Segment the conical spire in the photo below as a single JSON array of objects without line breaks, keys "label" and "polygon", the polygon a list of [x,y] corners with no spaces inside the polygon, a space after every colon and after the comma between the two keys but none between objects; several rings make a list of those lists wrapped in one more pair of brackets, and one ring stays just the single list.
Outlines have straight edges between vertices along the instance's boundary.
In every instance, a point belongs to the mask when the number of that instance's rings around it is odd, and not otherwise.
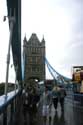
[{"label": "conical spire", "polygon": [[26,34],[25,32],[24,41],[27,41]]},{"label": "conical spire", "polygon": [[23,42],[24,46],[26,46],[27,42],[26,34],[25,34]]},{"label": "conical spire", "polygon": [[33,41],[34,42],[35,41],[39,43],[39,40],[36,34],[37,33],[32,33],[31,37],[30,37],[29,41]]},{"label": "conical spire", "polygon": [[42,40],[43,41],[41,41],[44,46],[45,44],[44,34]]}]

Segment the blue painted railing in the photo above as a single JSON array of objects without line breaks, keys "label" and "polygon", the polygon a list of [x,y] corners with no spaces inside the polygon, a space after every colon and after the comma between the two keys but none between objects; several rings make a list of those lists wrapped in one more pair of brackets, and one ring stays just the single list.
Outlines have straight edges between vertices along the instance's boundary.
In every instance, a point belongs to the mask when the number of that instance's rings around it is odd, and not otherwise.
[{"label": "blue painted railing", "polygon": [[79,107],[79,106],[83,107],[83,93],[74,93],[73,91],[69,91],[69,93],[67,90],[67,97],[65,97],[69,100],[72,100],[74,105],[75,106]]},{"label": "blue painted railing", "polygon": [[0,125],[15,125],[20,123],[17,123],[17,118],[16,117],[18,113],[18,116],[19,116],[18,112],[19,114],[20,113],[21,103],[22,91],[20,90],[15,90],[17,91],[13,91],[7,94],[7,97],[4,96],[6,95],[0,96]]}]

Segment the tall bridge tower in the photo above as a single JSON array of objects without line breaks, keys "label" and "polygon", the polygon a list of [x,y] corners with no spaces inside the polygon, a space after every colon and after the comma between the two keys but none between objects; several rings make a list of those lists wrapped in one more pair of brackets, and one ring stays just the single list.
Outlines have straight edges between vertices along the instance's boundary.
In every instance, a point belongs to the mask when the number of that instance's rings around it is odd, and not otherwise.
[{"label": "tall bridge tower", "polygon": [[24,38],[23,45],[23,49],[24,65],[24,83],[28,85],[34,85],[35,83],[35,86],[37,81],[41,81],[45,80],[45,63],[44,59],[45,55],[45,42],[44,37],[41,42],[39,40],[36,34],[34,33],[33,32],[29,40],[27,42],[26,35]]}]

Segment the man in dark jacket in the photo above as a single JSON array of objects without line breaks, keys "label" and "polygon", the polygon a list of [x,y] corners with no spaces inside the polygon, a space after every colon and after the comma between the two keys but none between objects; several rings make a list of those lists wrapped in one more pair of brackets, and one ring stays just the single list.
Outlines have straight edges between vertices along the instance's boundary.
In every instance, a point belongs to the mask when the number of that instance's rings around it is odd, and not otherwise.
[{"label": "man in dark jacket", "polygon": [[63,86],[58,86],[60,87],[59,94],[60,94],[59,99],[60,100],[61,110],[64,111],[64,99],[66,95],[66,92]]}]

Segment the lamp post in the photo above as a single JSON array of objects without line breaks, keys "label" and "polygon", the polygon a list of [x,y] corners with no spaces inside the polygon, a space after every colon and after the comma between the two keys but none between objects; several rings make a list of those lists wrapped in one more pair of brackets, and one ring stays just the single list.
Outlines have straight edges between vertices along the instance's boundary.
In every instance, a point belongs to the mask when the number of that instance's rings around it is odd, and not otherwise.
[{"label": "lamp post", "polygon": [[4,94],[5,92],[5,97],[7,97],[8,81],[9,71],[10,57],[10,49],[12,38],[13,31],[13,27],[15,22],[15,17],[14,16],[4,16],[4,20],[2,21],[6,21],[6,18],[8,17],[10,25],[10,36],[8,48],[7,61],[6,74],[6,80],[5,87],[5,91]]}]

